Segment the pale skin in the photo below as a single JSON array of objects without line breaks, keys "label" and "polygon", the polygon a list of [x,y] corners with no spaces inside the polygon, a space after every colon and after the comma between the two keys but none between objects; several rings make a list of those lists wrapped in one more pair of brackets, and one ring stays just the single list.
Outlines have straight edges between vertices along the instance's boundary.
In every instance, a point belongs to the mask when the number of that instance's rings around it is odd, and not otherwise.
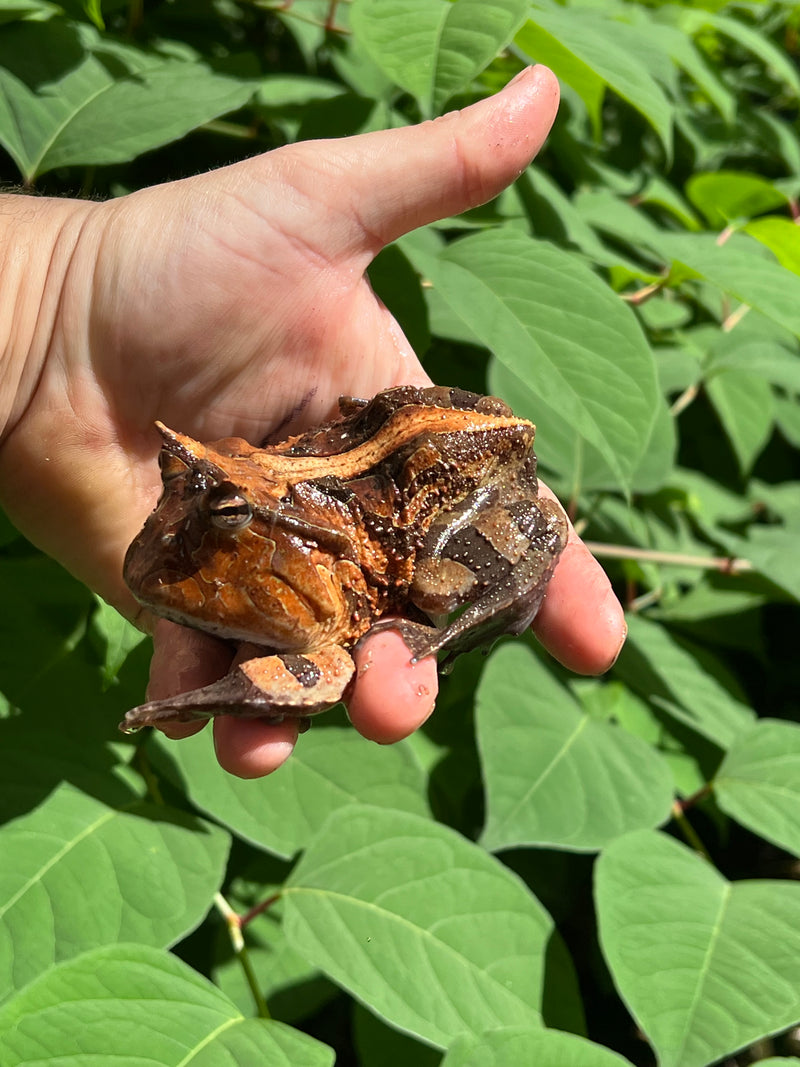
[{"label": "pale skin", "polygon": [[[332,416],[338,395],[368,396],[397,384],[430,383],[397,323],[370,290],[364,271],[380,249],[406,231],[485,202],[514,180],[540,149],[555,116],[559,94],[554,76],[542,67],[527,70],[496,97],[418,127],[290,146],[213,172],[102,203],[0,195],[0,500],[20,530],[139,625],[152,631],[155,621],[140,611],[121,579],[123,554],[159,495],[157,419],[202,441],[236,434],[256,442],[271,434],[287,436]],[[612,665],[626,634],[622,611],[600,566],[573,533],[533,629],[552,655],[577,673],[598,674]],[[399,635],[384,632],[365,645],[348,705],[351,721],[364,736],[384,744],[412,733],[432,712],[438,682],[432,658],[413,665]],[[153,699],[208,683],[226,670],[232,653],[218,640],[163,622],[157,624],[149,694]],[[288,758],[297,739],[296,724],[219,718],[213,725],[218,762],[233,774],[252,778],[272,772]],[[176,738],[203,728],[198,724],[168,730]]]}]

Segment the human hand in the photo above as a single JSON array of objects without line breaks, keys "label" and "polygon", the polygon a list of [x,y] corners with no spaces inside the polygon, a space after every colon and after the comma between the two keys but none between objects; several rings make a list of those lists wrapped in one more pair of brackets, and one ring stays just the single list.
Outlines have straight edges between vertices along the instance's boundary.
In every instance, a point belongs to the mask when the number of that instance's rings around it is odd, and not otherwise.
[{"label": "human hand", "polygon": [[[156,418],[201,440],[236,434],[253,441],[297,432],[332,415],[338,394],[367,396],[396,384],[429,382],[400,329],[369,288],[363,273],[380,248],[410,229],[483,203],[512,181],[538,150],[556,113],[557,87],[551,74],[541,68],[526,72],[500,95],[422,126],[346,139],[296,144],[224,169],[101,204],[10,199],[11,232],[47,230],[47,218],[58,218],[55,237],[41,241],[48,260],[38,301],[32,292],[38,271],[31,271],[16,307],[35,307],[32,325],[18,318],[10,351],[12,371],[26,349],[0,455],[0,482],[7,511],[27,535],[132,618],[138,611],[120,577],[123,553],[158,495]],[[535,629],[553,654],[572,669],[592,673],[610,665],[625,633],[619,607],[600,568],[576,539],[562,556]],[[358,730],[377,741],[396,740],[417,727],[434,706],[435,666],[431,660],[412,666],[398,636],[384,633],[368,644],[348,709]],[[209,637],[161,623],[157,630],[150,696],[204,684],[226,669],[229,652]],[[251,777],[271,771],[287,757],[296,738],[296,724],[220,719],[214,725],[219,760],[231,772]],[[384,699],[391,676],[392,706]]]}]

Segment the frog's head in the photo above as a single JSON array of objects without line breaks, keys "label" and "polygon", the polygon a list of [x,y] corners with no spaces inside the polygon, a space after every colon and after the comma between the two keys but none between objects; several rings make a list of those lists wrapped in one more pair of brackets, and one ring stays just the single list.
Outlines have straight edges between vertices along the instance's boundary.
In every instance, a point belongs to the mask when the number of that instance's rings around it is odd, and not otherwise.
[{"label": "frog's head", "polygon": [[163,491],[156,507],[127,551],[123,572],[125,581],[138,600],[158,615],[226,637],[255,641],[273,636],[263,614],[273,607],[261,586],[275,548],[273,516],[279,505],[277,484],[250,457],[254,447],[235,437],[208,446],[158,424],[163,443],[159,458]]}]

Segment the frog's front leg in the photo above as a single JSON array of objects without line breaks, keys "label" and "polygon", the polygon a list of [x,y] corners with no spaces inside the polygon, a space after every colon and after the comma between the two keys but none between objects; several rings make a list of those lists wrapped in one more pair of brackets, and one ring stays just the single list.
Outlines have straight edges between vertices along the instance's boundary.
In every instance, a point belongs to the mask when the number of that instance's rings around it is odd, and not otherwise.
[{"label": "frog's front leg", "polygon": [[502,500],[502,487],[494,485],[487,496],[485,487],[475,495],[483,494],[477,509],[468,499],[453,513],[442,515],[428,532],[426,553],[417,568],[410,596],[416,605],[431,614],[449,613],[467,604],[459,616],[441,629],[401,628],[417,660],[443,649],[452,656],[491,642],[503,634],[520,634],[530,625],[539,610],[547,585],[569,534],[562,508],[550,500],[533,497]]},{"label": "frog's front leg", "polygon": [[339,646],[331,645],[319,651],[301,654],[288,653],[239,659],[225,676],[210,685],[169,698],[147,702],[129,711],[120,727],[125,732],[134,732],[145,726],[201,720],[219,715],[280,721],[287,717],[304,718],[329,709],[340,701],[355,672],[355,665],[349,653]]}]

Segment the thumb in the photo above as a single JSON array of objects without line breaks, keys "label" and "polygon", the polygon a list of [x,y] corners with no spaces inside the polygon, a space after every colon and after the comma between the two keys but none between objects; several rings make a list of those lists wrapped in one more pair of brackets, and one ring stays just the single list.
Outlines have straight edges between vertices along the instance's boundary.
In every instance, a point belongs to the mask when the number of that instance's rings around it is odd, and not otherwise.
[{"label": "thumb", "polygon": [[559,96],[558,81],[546,66],[527,67],[498,94],[420,125],[360,135],[339,140],[307,142],[278,151],[291,153],[291,181],[295,188],[309,182],[311,200],[319,200],[321,179],[325,200],[336,208],[326,216],[325,251],[334,258],[375,254],[385,245],[414,228],[482,204],[513,182],[539,151],[555,119]]}]

